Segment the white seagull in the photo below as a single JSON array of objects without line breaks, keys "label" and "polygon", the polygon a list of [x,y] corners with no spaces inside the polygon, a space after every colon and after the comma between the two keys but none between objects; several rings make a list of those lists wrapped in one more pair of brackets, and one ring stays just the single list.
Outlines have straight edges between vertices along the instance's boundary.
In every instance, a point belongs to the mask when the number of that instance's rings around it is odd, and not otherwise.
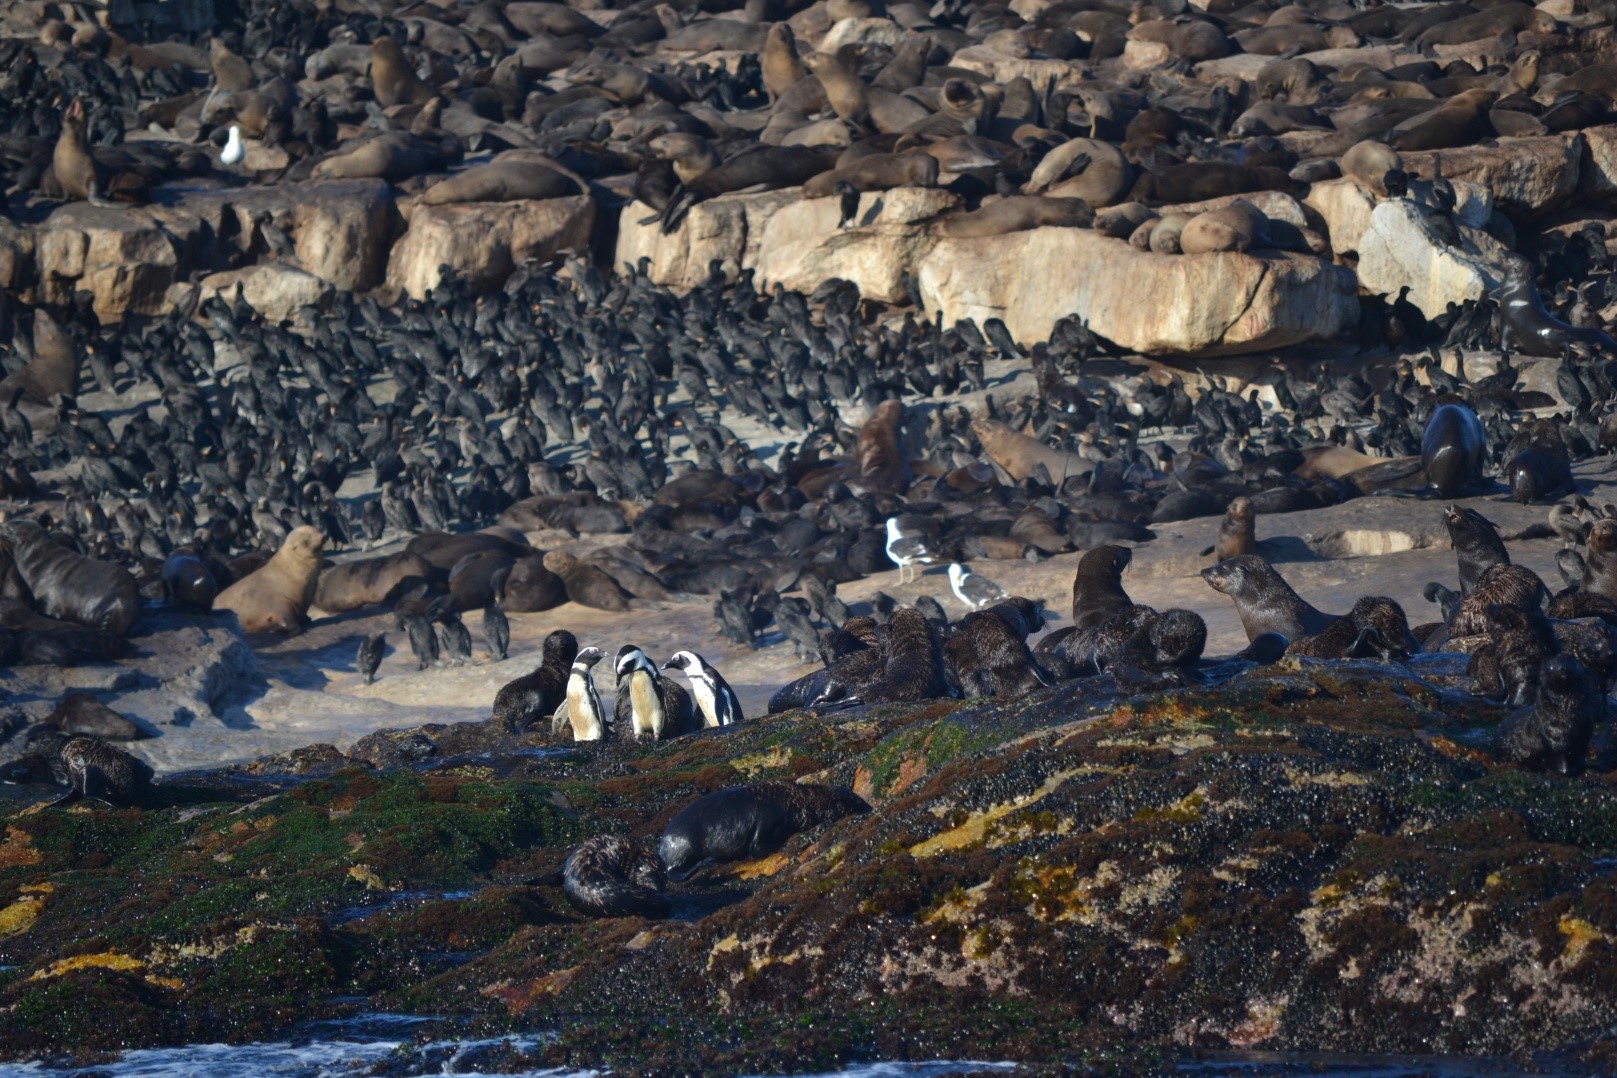
[{"label": "white seagull", "polygon": [[240,126],[232,124],[229,130],[227,142],[221,153],[221,161],[224,165],[233,167],[238,164],[244,159],[245,151],[241,138]]},{"label": "white seagull", "polygon": [[927,547],[924,539],[917,535],[906,535],[901,532],[896,518],[889,518],[886,522],[887,537],[886,550],[887,555],[899,568],[899,584],[905,583],[905,570],[911,568],[910,581],[914,580],[917,574],[911,567],[914,563],[931,564],[936,560],[935,554]]},{"label": "white seagull", "polygon": [[1008,594],[1004,588],[991,580],[971,572],[959,563],[952,563],[948,569],[951,588],[958,599],[969,608],[975,610],[1007,598]]}]

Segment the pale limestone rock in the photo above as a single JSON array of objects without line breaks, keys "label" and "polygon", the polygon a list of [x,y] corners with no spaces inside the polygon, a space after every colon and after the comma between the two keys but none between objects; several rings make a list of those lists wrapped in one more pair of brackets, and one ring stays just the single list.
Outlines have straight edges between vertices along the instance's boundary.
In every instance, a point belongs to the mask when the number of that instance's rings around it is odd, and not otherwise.
[{"label": "pale limestone rock", "polygon": [[1172,49],[1164,42],[1129,39],[1126,43],[1122,58],[1123,65],[1133,70],[1148,70],[1157,68],[1167,63],[1172,57]]},{"label": "pale limestone rock", "polygon": [[453,274],[479,288],[499,287],[517,267],[530,260],[549,261],[566,250],[587,251],[594,215],[594,203],[587,195],[545,200],[415,206],[407,232],[395,246],[388,263],[387,285],[419,299],[442,280],[441,266],[448,266]]},{"label": "pale limestone rock", "polygon": [[1595,201],[1608,204],[1617,203],[1617,125],[1604,125],[1583,129],[1582,136],[1586,151],[1583,157],[1579,188],[1580,202]]},{"label": "pale limestone rock", "polygon": [[[672,235],[661,234],[654,209],[633,201],[621,210],[614,266],[635,265],[642,256],[650,259],[649,277],[655,283],[677,288],[691,288],[708,278],[710,261],[719,260],[731,274],[756,264],[759,244],[768,220],[782,208],[801,201],[800,187],[748,195],[725,196],[695,204]],[[641,221],[649,217],[654,219],[642,225]]]},{"label": "pale limestone rock", "polygon": [[[1322,218],[1327,228],[1333,252],[1340,254],[1358,252],[1378,200],[1374,194],[1350,177],[1313,183],[1304,203]],[[1453,183],[1457,201],[1454,217],[1472,228],[1483,228],[1493,213],[1493,202],[1488,188],[1464,180]],[[1426,197],[1431,185],[1424,181],[1412,181],[1410,190],[1420,197]]]},{"label": "pale limestone rock", "polygon": [[1409,299],[1429,317],[1443,313],[1450,302],[1458,304],[1481,297],[1498,286],[1506,268],[1515,255],[1485,233],[1461,224],[1455,227],[1461,241],[1458,246],[1447,244],[1430,226],[1421,210],[1406,199],[1383,201],[1371,212],[1370,223],[1359,243],[1358,275],[1361,286],[1370,293],[1394,296],[1406,285],[1410,287]]},{"label": "pale limestone rock", "polygon": [[1488,189],[1495,205],[1507,214],[1538,215],[1566,204],[1578,189],[1583,141],[1576,136],[1553,135],[1540,137],[1501,139],[1496,146],[1472,146],[1445,150],[1402,154],[1405,169],[1411,176],[1432,179],[1437,159],[1441,162],[1442,174],[1451,181],[1468,180]]},{"label": "pale limestone rock", "polygon": [[[76,289],[93,293],[95,314],[102,323],[116,323],[129,313],[152,315],[162,313],[168,288],[177,278],[181,263],[175,240],[189,247],[195,235],[172,236],[145,211],[131,207],[97,207],[83,201],[61,205],[36,231],[35,240],[41,299],[51,303],[67,303]],[[199,233],[202,222],[192,219]]]},{"label": "pale limestone rock", "polygon": [[939,240],[920,263],[918,281],[929,312],[941,309],[946,321],[1000,317],[1019,341],[1042,341],[1059,319],[1076,313],[1098,334],[1130,350],[1148,354],[1188,353],[1233,354],[1275,348],[1308,340],[1333,337],[1358,320],[1358,305],[1353,274],[1316,258],[1268,251],[1257,254],[1156,255],[1087,230],[1044,228],[996,237]]},{"label": "pale limestone rock", "polygon": [[855,223],[847,229],[838,229],[840,199],[833,197],[797,201],[778,210],[764,227],[756,263],[760,287],[779,283],[791,290],[810,292],[826,279],[843,278],[857,285],[862,296],[886,302],[900,302],[906,297],[899,278],[912,270],[934,241],[919,223],[960,205],[959,197],[941,189],[899,188],[863,194]]},{"label": "pale limestone rock", "polygon": [[845,45],[878,45],[895,49],[905,37],[905,31],[898,24],[888,18],[846,18],[834,23],[817,45],[820,52],[833,53]]},{"label": "pale limestone rock", "polygon": [[216,294],[233,299],[237,285],[241,285],[243,298],[268,321],[277,322],[293,319],[301,307],[317,303],[331,293],[333,287],[324,279],[292,266],[270,262],[207,276],[199,282],[203,300]]}]

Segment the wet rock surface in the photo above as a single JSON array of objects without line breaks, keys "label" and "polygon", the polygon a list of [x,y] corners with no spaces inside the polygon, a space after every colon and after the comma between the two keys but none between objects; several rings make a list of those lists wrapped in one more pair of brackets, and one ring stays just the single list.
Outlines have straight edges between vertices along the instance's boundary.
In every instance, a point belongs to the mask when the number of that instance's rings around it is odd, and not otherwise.
[{"label": "wet rock surface", "polygon": [[[1294,660],[1213,686],[1131,698],[1107,680],[1078,681],[1014,702],[943,702],[824,716],[795,712],[664,745],[556,745],[473,726],[402,731],[370,739],[347,758],[325,747],[220,771],[169,776],[145,810],[9,808],[0,824],[1,1050],[8,1054],[274,1036],[296,1020],[343,1015],[359,996],[381,1010],[463,1014],[485,1028],[556,1028],[540,1057],[554,1064],[796,1069],[850,1058],[971,1056],[1044,1062],[1118,1050],[1295,1049],[1356,1052],[1549,1053],[1572,1070],[1601,1070],[1617,1000],[1608,981],[1617,931],[1617,793],[1600,773],[1569,781],[1496,765],[1483,748],[1502,712],[1469,696],[1459,661],[1437,657],[1404,668]],[[650,843],[675,811],[702,793],[763,777],[850,784],[876,811],[794,836],[779,853],[676,884],[671,919],[582,921],[552,883],[569,846],[590,834],[617,832]]]}]

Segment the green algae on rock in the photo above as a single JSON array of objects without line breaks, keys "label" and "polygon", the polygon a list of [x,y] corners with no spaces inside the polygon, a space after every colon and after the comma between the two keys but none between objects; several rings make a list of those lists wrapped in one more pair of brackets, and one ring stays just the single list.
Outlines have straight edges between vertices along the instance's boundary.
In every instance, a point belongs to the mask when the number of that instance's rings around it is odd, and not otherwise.
[{"label": "green algae on rock", "polygon": [[[1480,750],[1501,710],[1451,689],[1456,673],[1429,661],[1405,671],[1363,663],[1286,662],[1217,687],[1122,699],[1102,677],[1010,702],[965,701],[877,708],[833,719],[799,711],[656,747],[616,743],[535,754],[533,742],[449,727],[376,735],[367,756],[427,740],[429,764],[372,771],[355,768],[227,796],[228,784],[165,789],[167,808],[20,812],[0,821],[0,917],[16,909],[0,950],[0,1050],[8,1054],[270,1036],[298,1020],[339,1014],[353,996],[388,1009],[461,1016],[489,1029],[556,1029],[560,1038],[538,1051],[551,1063],[631,1069],[792,1069],[873,1057],[1074,1060],[1200,1049],[1505,1054],[1557,1049],[1597,1067],[1617,1014],[1617,794],[1599,771],[1571,781],[1499,766]],[[779,854],[677,886],[673,919],[585,921],[552,883],[567,849],[586,835],[616,831],[648,843],[684,803],[720,787],[765,777],[851,784],[876,811],[795,836]]]}]

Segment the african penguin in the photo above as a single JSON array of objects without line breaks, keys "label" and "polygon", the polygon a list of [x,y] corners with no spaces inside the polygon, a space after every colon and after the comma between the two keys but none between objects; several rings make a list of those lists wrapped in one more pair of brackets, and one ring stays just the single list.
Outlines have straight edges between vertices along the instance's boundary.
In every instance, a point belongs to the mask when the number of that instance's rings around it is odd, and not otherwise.
[{"label": "african penguin", "polygon": [[612,715],[604,711],[592,674],[592,668],[602,657],[603,653],[597,647],[586,647],[577,653],[566,684],[565,697],[562,706],[557,709],[553,720],[552,733],[558,736],[570,725],[574,741],[605,740],[611,733]]},{"label": "african penguin", "polygon": [[664,669],[679,669],[685,673],[690,683],[690,691],[707,727],[721,727],[741,723],[744,718],[739,700],[721,674],[698,654],[690,651],[681,651],[674,654],[664,665]]},{"label": "african penguin", "polygon": [[655,741],[696,731],[700,727],[689,693],[670,679],[662,677],[653,661],[638,646],[626,645],[620,649],[615,662],[617,681],[615,716],[620,729],[631,732],[637,741],[647,734]]}]

